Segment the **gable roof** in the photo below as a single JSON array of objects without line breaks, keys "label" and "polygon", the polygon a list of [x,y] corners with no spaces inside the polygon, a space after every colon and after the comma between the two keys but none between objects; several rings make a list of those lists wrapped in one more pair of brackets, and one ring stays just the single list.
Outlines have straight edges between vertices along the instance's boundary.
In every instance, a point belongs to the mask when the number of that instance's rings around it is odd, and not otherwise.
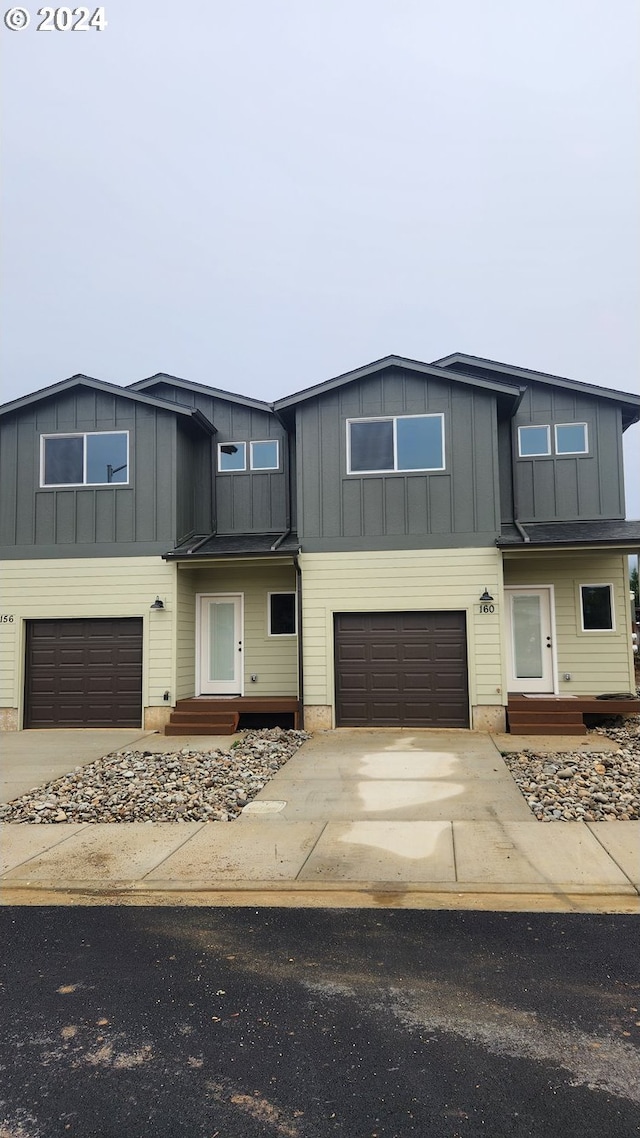
[{"label": "gable roof", "polygon": [[152,376],[128,385],[128,390],[139,391],[145,391],[162,382],[167,382],[178,388],[203,394],[215,398],[236,403],[254,409],[266,411],[272,413],[273,409],[272,404],[264,401],[240,395],[203,384],[182,379],[169,374],[160,372]]},{"label": "gable roof", "polygon": [[275,401],[273,406],[276,411],[284,409],[358,380],[370,377],[390,367],[398,367],[441,379],[446,378],[499,394],[517,400],[525,388],[516,381],[498,380],[487,379],[483,377],[462,375],[455,372],[449,372],[438,366],[392,354],[336,377]]},{"label": "gable roof", "polygon": [[537,371],[459,352],[455,352],[434,362],[434,366],[447,370],[456,365],[464,367],[466,375],[469,369],[479,368],[485,372],[490,371],[503,378],[504,382],[508,382],[511,376],[513,382],[524,384],[534,381],[541,383],[611,400],[620,404],[623,409],[623,423],[625,428],[640,420],[640,395],[586,383],[547,373]]},{"label": "gable roof", "polygon": [[6,415],[60,394],[64,394],[79,387],[117,396],[126,399],[151,406],[189,418],[209,434],[215,433],[216,429],[199,410],[156,397],[140,393],[81,374],[77,374],[62,381],[0,406],[0,416]]}]

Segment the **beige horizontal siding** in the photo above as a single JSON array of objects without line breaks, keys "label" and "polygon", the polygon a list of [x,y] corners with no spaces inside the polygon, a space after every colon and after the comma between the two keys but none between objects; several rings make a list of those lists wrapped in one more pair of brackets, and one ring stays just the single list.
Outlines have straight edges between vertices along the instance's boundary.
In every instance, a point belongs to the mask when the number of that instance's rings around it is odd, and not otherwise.
[{"label": "beige horizontal siding", "polygon": [[[555,638],[560,692],[568,694],[596,694],[634,690],[627,558],[620,555],[579,552],[560,556],[530,555],[525,562],[514,558],[506,560],[504,569],[505,585],[552,585],[554,590],[556,630]],[[612,632],[583,632],[581,626],[580,584],[613,584],[616,629]],[[563,673],[571,673],[571,681],[563,681]]]},{"label": "beige horizontal siding", "polygon": [[[159,557],[119,558],[17,560],[4,562],[2,568],[2,611],[14,616],[13,623],[0,624],[0,706],[21,708],[23,696],[25,629],[27,620],[71,618],[138,617],[143,620],[143,706],[166,705],[162,695],[168,690],[172,694],[175,687],[174,662],[175,611],[174,602],[175,566],[167,564]],[[152,613],[149,606],[159,594],[166,605],[165,612]]]},{"label": "beige horizontal siding", "polygon": [[[447,610],[466,611],[467,619],[470,699],[472,704],[503,704],[502,647],[499,598],[502,590],[502,564],[498,550],[490,548],[465,548],[461,549],[384,551],[349,553],[303,554],[300,559],[303,577],[305,704],[326,706],[334,703],[333,616],[336,612]],[[496,599],[495,613],[480,615],[478,598],[486,586]]]},{"label": "beige horizontal siding", "polygon": [[[226,564],[209,568],[180,568],[178,574],[178,631],[177,654],[178,698],[187,698],[195,694],[195,630],[197,594],[235,593],[244,595],[244,631],[243,646],[244,668],[244,694],[263,696],[273,695],[297,696],[297,637],[269,637],[268,632],[268,592],[296,591],[296,575],[292,564],[261,562],[257,565]],[[258,674],[257,682],[251,682],[250,674]]]}]

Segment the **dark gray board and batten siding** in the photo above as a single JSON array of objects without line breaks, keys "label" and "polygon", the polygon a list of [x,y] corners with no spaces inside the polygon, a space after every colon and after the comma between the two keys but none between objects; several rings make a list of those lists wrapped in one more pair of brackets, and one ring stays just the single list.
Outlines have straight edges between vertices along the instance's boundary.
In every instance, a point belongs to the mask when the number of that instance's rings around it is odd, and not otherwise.
[{"label": "dark gray board and batten siding", "polygon": [[[520,523],[525,523],[625,518],[621,409],[616,404],[560,388],[554,388],[532,382],[525,393],[513,423],[513,444],[515,459],[516,498]],[[587,422],[589,449],[586,455],[552,455],[547,457],[523,458],[518,457],[517,426],[550,424],[553,452],[554,424]]]},{"label": "dark gray board and batten siding", "polygon": [[[493,393],[395,368],[305,401],[296,409],[298,446],[297,490],[300,514],[299,531],[307,551],[328,551],[373,548],[415,548],[493,544],[500,527],[498,453],[496,400]],[[348,475],[346,461],[346,422],[348,418],[443,412],[445,424],[445,471]]]},{"label": "dark gray board and batten siding", "polygon": [[[193,526],[194,530],[211,528],[220,534],[284,532],[289,521],[287,514],[288,473],[287,466],[289,459],[286,434],[276,416],[268,411],[174,385],[166,378],[147,389],[147,393],[200,410],[215,427],[217,433],[211,442],[214,477],[213,525],[209,527],[203,523]],[[247,442],[247,468],[249,464],[249,441],[277,439],[280,445],[280,466],[278,471],[268,472],[251,471],[222,473],[217,470],[217,447],[220,442]],[[295,519],[291,507],[291,527],[295,529]]]},{"label": "dark gray board and batten siding", "polygon": [[215,436],[204,435],[189,424],[184,424],[178,419],[176,428],[176,545],[195,533],[210,533],[215,527],[212,457],[215,444]]},{"label": "dark gray board and batten siding", "polygon": [[[102,392],[77,388],[15,412],[0,422],[0,480],[2,487],[0,510],[0,543],[2,556],[12,558],[28,557],[103,556],[162,553],[175,542],[176,416],[171,412]],[[40,487],[40,438],[42,434],[124,430],[129,432],[129,481],[128,485],[67,487],[60,489]]]}]

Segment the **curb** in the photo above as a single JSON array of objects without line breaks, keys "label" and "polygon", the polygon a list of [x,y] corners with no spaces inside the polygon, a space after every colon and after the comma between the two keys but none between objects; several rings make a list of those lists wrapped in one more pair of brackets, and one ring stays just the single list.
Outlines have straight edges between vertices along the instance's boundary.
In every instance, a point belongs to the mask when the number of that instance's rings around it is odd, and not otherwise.
[{"label": "curb", "polygon": [[42,882],[4,881],[0,890],[0,906],[90,905],[228,907],[374,908],[451,909],[485,911],[533,911],[640,914],[640,897],[633,886],[553,885],[531,887],[520,884],[479,885],[466,883],[398,884],[388,882],[350,883],[235,882],[229,883],[157,881],[152,884],[141,882],[108,882],[83,881],[48,883]]}]

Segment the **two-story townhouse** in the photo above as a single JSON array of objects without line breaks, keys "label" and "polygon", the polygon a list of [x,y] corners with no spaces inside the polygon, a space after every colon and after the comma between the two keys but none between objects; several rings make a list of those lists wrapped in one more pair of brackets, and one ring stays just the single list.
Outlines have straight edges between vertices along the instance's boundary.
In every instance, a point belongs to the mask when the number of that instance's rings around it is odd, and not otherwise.
[{"label": "two-story townhouse", "polygon": [[4,728],[123,725],[182,731],[233,726],[238,716],[292,715],[312,730],[340,726],[375,726],[504,728],[509,694],[511,727],[533,723],[532,706],[551,714],[558,730],[581,719],[584,697],[634,690],[626,556],[640,547],[640,522],[625,522],[621,433],[640,418],[640,397],[455,353],[431,365],[391,356],[271,404],[161,374],[123,388],[78,376],[0,407],[0,556],[3,560],[3,611],[0,618],[0,712]]}]

